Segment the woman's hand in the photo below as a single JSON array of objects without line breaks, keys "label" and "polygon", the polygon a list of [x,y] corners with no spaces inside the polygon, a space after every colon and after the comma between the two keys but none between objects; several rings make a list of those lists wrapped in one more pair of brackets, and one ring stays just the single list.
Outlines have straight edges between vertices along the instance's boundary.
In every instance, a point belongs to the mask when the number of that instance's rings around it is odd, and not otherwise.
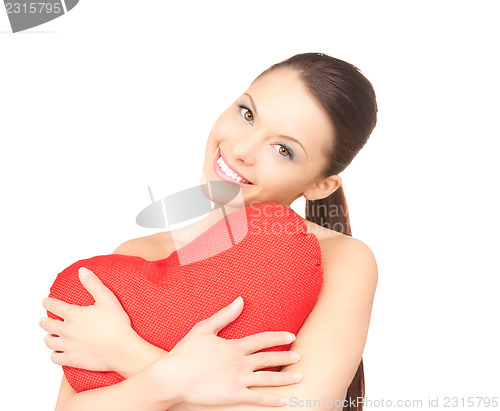
[{"label": "woman's hand", "polygon": [[47,317],[40,318],[40,326],[49,333],[45,336],[45,343],[52,350],[51,357],[53,363],[95,371],[115,371],[120,367],[116,364],[122,360],[118,357],[123,353],[119,350],[139,337],[132,328],[130,319],[115,296],[100,280],[96,275],[82,266],[79,271],[79,277],[82,284],[95,300],[95,304],[90,306],[82,306],[74,305],[52,298],[46,297],[43,301],[44,308],[65,320],[63,321]]},{"label": "woman's hand", "polygon": [[264,332],[237,339],[226,340],[217,336],[218,332],[241,314],[243,306],[243,299],[239,298],[231,304],[210,317],[196,324],[182,340],[164,357],[152,364],[153,373],[158,377],[158,389],[174,389],[180,393],[181,402],[168,410],[180,410],[189,409],[189,404],[202,405],[224,405],[247,404],[270,406],[284,405],[279,396],[268,395],[247,389],[253,386],[275,386],[288,385],[299,382],[302,377],[295,377],[289,372],[255,371],[259,369],[295,363],[299,360],[300,356],[293,357],[293,351],[283,351],[254,353],[265,348],[288,344],[296,338],[293,334],[286,332]]}]

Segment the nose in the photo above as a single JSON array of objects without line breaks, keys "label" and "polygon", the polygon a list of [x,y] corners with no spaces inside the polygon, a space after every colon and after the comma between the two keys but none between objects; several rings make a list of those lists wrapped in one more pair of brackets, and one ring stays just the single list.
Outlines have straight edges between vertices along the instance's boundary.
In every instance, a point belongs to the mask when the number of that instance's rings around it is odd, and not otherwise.
[{"label": "nose", "polygon": [[231,147],[231,158],[237,163],[243,164],[247,166],[251,166],[255,164],[255,160],[258,154],[258,146],[257,139],[254,140],[248,137],[244,137],[232,141]]}]

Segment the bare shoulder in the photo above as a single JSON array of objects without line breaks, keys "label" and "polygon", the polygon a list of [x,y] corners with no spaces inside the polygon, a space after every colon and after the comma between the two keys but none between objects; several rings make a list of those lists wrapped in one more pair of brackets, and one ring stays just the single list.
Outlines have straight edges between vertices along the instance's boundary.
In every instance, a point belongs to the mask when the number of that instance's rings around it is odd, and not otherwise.
[{"label": "bare shoulder", "polygon": [[372,250],[366,243],[359,239],[343,234],[339,236],[333,236],[320,242],[323,254],[322,255],[323,260],[326,267],[334,265],[336,266],[355,267],[357,268],[364,267],[366,272],[369,272],[375,275],[377,274],[377,265],[375,256]]},{"label": "bare shoulder", "polygon": [[368,276],[372,277],[372,283],[376,283],[378,279],[378,270],[375,256],[372,250],[366,243],[361,240],[330,229],[325,228],[307,220],[303,220],[308,228],[308,232],[314,233],[318,239],[320,245],[322,256],[322,266],[325,276],[330,275],[347,275],[351,276],[358,275]]},{"label": "bare shoulder", "polygon": [[147,260],[156,260],[164,258],[171,253],[169,245],[171,242],[171,236],[170,232],[161,232],[128,240],[118,246],[113,252],[113,254],[121,254],[141,257]]}]

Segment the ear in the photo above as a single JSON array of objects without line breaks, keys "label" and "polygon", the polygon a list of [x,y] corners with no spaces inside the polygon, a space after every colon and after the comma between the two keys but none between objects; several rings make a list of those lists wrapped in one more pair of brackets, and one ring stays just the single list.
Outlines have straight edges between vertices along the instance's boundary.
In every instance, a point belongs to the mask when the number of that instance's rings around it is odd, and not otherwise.
[{"label": "ear", "polygon": [[325,198],[329,196],[341,186],[342,182],[342,178],[338,175],[332,175],[326,178],[318,180],[303,192],[304,197],[308,200],[316,200]]}]

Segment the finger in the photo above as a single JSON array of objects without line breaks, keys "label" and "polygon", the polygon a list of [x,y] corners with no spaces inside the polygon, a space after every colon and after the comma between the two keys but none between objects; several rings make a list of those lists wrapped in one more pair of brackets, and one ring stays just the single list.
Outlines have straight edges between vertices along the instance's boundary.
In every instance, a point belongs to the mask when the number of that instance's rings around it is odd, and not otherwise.
[{"label": "finger", "polygon": [[301,381],[303,377],[302,373],[300,371],[288,372],[259,371],[251,373],[247,376],[249,377],[242,379],[246,386],[277,386],[288,385],[297,383]]},{"label": "finger", "polygon": [[46,334],[44,337],[44,341],[47,347],[55,351],[64,351],[64,339],[58,336],[55,336],[50,334]]},{"label": "finger", "polygon": [[287,398],[273,395],[265,394],[247,389],[242,396],[241,401],[243,403],[262,406],[282,406],[290,402]]},{"label": "finger", "polygon": [[296,352],[290,351],[283,351],[279,352],[262,352],[253,354],[246,357],[246,360],[250,366],[251,369],[255,371],[260,369],[287,365],[291,364],[296,363],[300,360],[300,354]]},{"label": "finger", "polygon": [[220,330],[236,319],[240,314],[242,310],[243,306],[243,300],[240,296],[230,304],[220,310],[216,313],[210,317],[198,323],[197,324],[195,330],[204,333],[213,333],[217,334]]},{"label": "finger", "polygon": [[68,314],[72,308],[72,305],[63,301],[50,297],[46,297],[42,300],[42,304],[46,310],[62,318],[66,318]]},{"label": "finger", "polygon": [[287,332],[280,332],[269,331],[267,332],[263,332],[251,335],[239,339],[235,339],[231,341],[237,341],[238,343],[246,354],[250,354],[260,350],[266,348],[289,344],[295,340],[295,335],[291,333]]},{"label": "finger", "polygon": [[42,329],[51,334],[58,335],[59,337],[62,333],[62,331],[64,326],[64,322],[59,320],[46,317],[44,317],[40,319],[39,324]]},{"label": "finger", "polygon": [[68,365],[66,360],[66,356],[64,352],[54,351],[52,351],[50,357],[53,363],[57,364],[58,365]]},{"label": "finger", "polygon": [[102,282],[97,275],[85,267],[80,267],[79,272],[79,278],[81,282],[84,287],[93,297],[96,303],[101,304],[109,303],[111,301],[115,300],[117,301],[115,296],[112,291],[107,288]]}]

